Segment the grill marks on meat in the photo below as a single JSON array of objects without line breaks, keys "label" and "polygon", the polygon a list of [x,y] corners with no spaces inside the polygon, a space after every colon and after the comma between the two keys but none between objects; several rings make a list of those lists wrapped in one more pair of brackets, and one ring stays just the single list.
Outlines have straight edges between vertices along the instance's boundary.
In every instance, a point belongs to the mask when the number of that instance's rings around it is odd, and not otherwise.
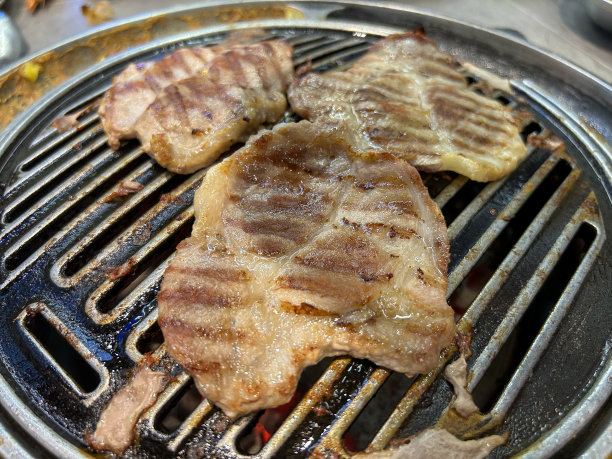
[{"label": "grill marks on meat", "polygon": [[311,120],[323,120],[328,123],[347,123],[354,133],[354,143],[360,149],[366,151],[374,149],[389,152],[408,161],[420,170],[431,171],[452,170],[479,182],[499,179],[514,170],[526,152],[511,110],[496,101],[475,93],[468,88],[464,77],[457,71],[450,58],[439,50],[421,31],[398,35],[393,35],[377,43],[347,71],[339,71],[322,74],[310,73],[293,83],[289,90],[289,100],[296,113]]},{"label": "grill marks on meat", "polygon": [[134,127],[137,120],[145,111],[149,105],[155,101],[158,93],[169,85],[184,79],[199,75],[207,69],[213,58],[221,52],[221,47],[196,47],[180,49],[157,61],[131,64],[121,73],[115,77],[113,85],[105,94],[99,109],[99,113],[103,128],[107,135],[109,145],[114,149],[118,149],[120,139],[134,138],[136,134]]},{"label": "grill marks on meat", "polygon": [[245,140],[245,136],[251,133],[264,123],[273,121],[284,112],[285,102],[279,98],[273,101],[256,89],[243,89],[237,86],[216,84],[205,78],[196,77],[180,81],[164,89],[136,123],[135,128],[138,137],[141,141],[143,150],[149,153],[162,166],[177,173],[191,173],[210,163],[237,141]]},{"label": "grill marks on meat", "polygon": [[243,141],[263,124],[276,122],[286,110],[285,91],[293,78],[292,49],[287,43],[279,41],[267,41],[250,45],[221,46],[180,50],[157,62],[129,68],[116,79],[114,85],[105,96],[100,113],[111,147],[118,148],[120,138],[139,137],[144,150],[170,171],[181,173],[190,173],[209,164],[236,142]]},{"label": "grill marks on meat", "polygon": [[344,139],[346,134],[304,121],[296,124],[281,125],[252,139],[241,150],[209,170],[195,198],[196,221],[191,237],[181,243],[165,274],[159,295],[159,322],[171,355],[192,374],[200,391],[232,417],[287,402],[291,397],[302,369],[329,355],[350,354],[408,374],[427,372],[436,365],[441,348],[450,343],[455,331],[452,309],[445,302],[448,249],[444,220],[412,166],[390,155],[355,153]]}]

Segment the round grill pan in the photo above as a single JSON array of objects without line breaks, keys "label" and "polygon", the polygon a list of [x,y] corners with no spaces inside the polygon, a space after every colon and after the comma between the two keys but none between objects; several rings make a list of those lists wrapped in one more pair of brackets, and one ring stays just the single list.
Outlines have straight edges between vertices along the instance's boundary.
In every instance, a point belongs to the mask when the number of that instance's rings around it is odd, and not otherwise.
[{"label": "round grill pan", "polygon": [[[610,452],[611,323],[609,286],[611,282],[609,229],[612,187],[611,151],[605,140],[612,138],[612,89],[562,61],[501,35],[446,19],[414,13],[393,5],[302,2],[291,7],[303,12],[303,20],[261,20],[204,28],[134,48],[87,69],[38,100],[3,130],[0,140],[0,181],[2,188],[0,231],[0,406],[0,451],[3,455],[76,457],[92,453],[83,438],[94,428],[103,406],[125,382],[143,353],[164,354],[163,340],[156,324],[156,295],[161,277],[177,243],[189,234],[193,218],[192,197],[205,171],[182,177],[163,170],[131,141],[115,152],[109,149],[95,110],[80,115],[77,129],[60,134],[50,126],[55,118],[85,108],[108,88],[113,77],[132,61],[155,59],[182,46],[208,45],[223,40],[231,30],[257,28],[294,45],[296,68],[309,62],[318,71],[347,66],[382,36],[423,25],[440,47],[461,61],[469,61],[510,79],[515,95],[494,91],[492,96],[524,114],[522,135],[556,136],[565,142],[565,150],[553,152],[533,146],[517,171],[501,181],[481,185],[454,174],[423,175],[423,179],[446,217],[451,245],[448,298],[457,311],[459,330],[472,333],[472,356],[468,363],[469,387],[484,415],[478,422],[452,426],[466,438],[488,432],[509,433],[508,444],[493,451],[492,457],[573,455],[586,451],[599,456]],[[172,369],[174,379],[138,423],[136,441],[126,453],[127,457],[196,456],[236,457],[345,456],[368,448],[378,449],[436,423],[449,426],[454,422],[448,411],[453,389],[438,375],[453,354],[451,349],[431,374],[410,380],[365,361],[343,358],[328,360],[304,372],[295,402],[283,412],[277,411],[273,427],[262,422],[272,412],[254,414],[230,423],[216,407],[197,397],[188,375],[175,365]],[[141,192],[113,199],[122,179],[142,183]],[[475,91],[481,88],[478,76],[466,74]]]}]

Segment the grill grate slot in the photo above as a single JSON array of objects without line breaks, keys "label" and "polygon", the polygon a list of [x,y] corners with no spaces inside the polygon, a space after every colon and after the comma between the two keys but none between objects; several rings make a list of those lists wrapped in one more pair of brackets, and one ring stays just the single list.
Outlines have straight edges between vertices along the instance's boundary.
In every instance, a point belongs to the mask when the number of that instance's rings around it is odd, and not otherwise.
[{"label": "grill grate slot", "polygon": [[[537,157],[533,155],[524,164],[525,166],[521,172],[528,176],[534,174],[516,191],[516,184],[508,178],[505,183],[485,205],[475,215],[470,221],[465,222],[465,226],[458,231],[458,236],[451,241],[451,260],[449,264],[448,292],[452,293],[463,280],[485,251],[512,219],[533,192],[556,164],[559,158],[551,157],[541,165]],[[572,176],[572,185],[578,172]],[[454,248],[459,246],[464,250],[458,250]],[[531,159],[535,160],[530,164]]]},{"label": "grill grate slot", "polygon": [[315,30],[313,33],[307,34],[301,34],[288,37],[286,40],[289,43],[295,48],[294,52],[301,52],[300,50],[304,49],[308,49],[309,44],[323,41],[327,38],[326,34],[317,33]]},{"label": "grill grate slot", "polygon": [[[105,147],[106,139],[98,139],[98,141],[84,149],[75,149],[71,148],[66,152],[71,154],[71,158],[50,173],[43,168],[36,170],[36,172],[25,179],[17,183],[6,194],[13,194],[26,184],[29,188],[8,205],[4,218],[5,222],[9,223],[15,220],[25,212],[27,216],[29,207],[34,207],[41,195],[55,189],[60,191],[68,186],[76,183],[75,176],[83,175],[97,165],[105,161],[105,151],[99,151]],[[36,186],[32,187],[31,182],[36,182]]]},{"label": "grill grate slot", "polygon": [[[462,313],[467,310],[479,293],[531,223],[553,194],[570,174],[572,167],[564,160],[560,160],[548,174],[515,215],[511,217],[509,222],[486,251],[482,255],[453,292],[449,299],[449,304],[458,312]],[[499,211],[493,207],[489,210],[495,214]]]},{"label": "grill grate slot", "polygon": [[32,317],[27,318],[25,322],[26,328],[48,353],[52,359],[63,371],[69,378],[73,380],[80,390],[84,393],[93,392],[99,385],[101,380],[99,375],[49,322],[40,314],[36,314]]},{"label": "grill grate slot", "polygon": [[166,434],[173,434],[195,410],[202,401],[202,397],[199,393],[192,379],[190,377],[187,382],[183,386],[167,403],[159,412],[156,418],[154,426],[156,430]]},{"label": "grill grate slot", "polygon": [[[562,234],[548,252],[537,268],[536,275],[532,276],[517,296],[492,338],[476,360],[469,372],[469,390],[474,389],[487,369],[491,361],[497,354],[517,325],[529,305],[534,304],[536,312],[539,304],[534,301],[537,295],[541,301],[553,302],[554,310],[547,316],[547,321],[514,374],[492,411],[495,416],[501,417],[508,409],[559,325],[577,293],[577,287],[590,268],[601,247],[602,237],[593,224],[588,221],[594,200],[591,193],[576,212],[570,223],[564,228]],[[580,262],[573,261],[569,263],[566,257],[561,264],[562,253],[570,257],[576,255],[581,258]],[[559,268],[555,277],[550,278],[555,267]],[[561,281],[561,295],[555,283]],[[575,246],[568,250],[571,241],[575,241]],[[565,275],[565,283],[558,276]],[[549,291],[544,291],[544,283]]]},{"label": "grill grate slot", "polygon": [[437,174],[422,174],[423,181],[428,191],[431,198],[434,199],[439,198],[440,202],[443,200],[448,200],[448,197],[439,197],[442,191],[446,189],[446,188],[451,182],[459,176],[453,172],[444,172]]},{"label": "grill grate slot", "polygon": [[544,130],[540,124],[536,121],[530,121],[521,131],[521,136],[524,142],[526,142],[529,135],[532,134],[541,135],[544,131]]},{"label": "grill grate slot", "polygon": [[415,378],[408,378],[403,374],[395,372],[391,372],[389,376],[353,422],[342,438],[344,446],[349,452],[353,453],[365,450],[382,426],[381,420],[386,420],[409,389]]},{"label": "grill grate slot", "polygon": [[[165,172],[158,175],[160,168],[149,160],[141,170],[133,178],[148,171],[154,178],[140,191],[130,195],[122,206],[118,206],[114,212],[97,225],[94,229],[79,240],[77,245],[59,259],[52,269],[53,276],[60,285],[73,285],[104,260],[107,266],[115,267],[125,262],[129,256],[123,256],[127,250],[130,254],[143,245],[152,245],[146,240],[152,235],[151,240],[157,240],[158,232],[166,225],[173,226],[172,220],[190,204],[194,192],[204,172],[186,178]],[[90,212],[95,217],[99,208],[109,205],[102,200],[94,205]],[[182,214],[183,220],[191,216]],[[66,266],[71,266],[71,270],[66,270]]]},{"label": "grill grate slot", "polygon": [[[62,274],[67,277],[72,277],[99,255],[100,249],[123,233],[130,223],[137,221],[147,213],[154,205],[158,204],[159,200],[162,195],[170,192],[185,181],[184,177],[166,173],[162,173],[140,191],[128,196],[127,202],[118,208],[117,212],[106,222],[100,225],[89,237],[86,244],[80,245],[78,252],[74,253],[66,260],[61,269]],[[136,172],[129,180],[138,182],[139,176],[143,175],[154,167],[151,162],[147,162],[144,168]],[[112,193],[102,200],[102,205],[111,197]],[[115,187],[114,192],[119,188]],[[117,198],[121,200],[126,198]]]},{"label": "grill grate slot", "polygon": [[[51,125],[43,129],[37,137],[31,143],[30,148],[41,148],[40,144],[47,141],[46,145],[42,149],[49,148],[50,145],[60,142],[67,138],[76,131],[78,132],[88,125],[99,120],[96,108],[92,107],[91,111],[78,117],[78,124],[74,130],[67,131],[62,133],[58,131]],[[98,98],[102,96],[105,91],[110,87],[110,83],[98,87],[91,91],[87,95],[72,103],[69,108],[64,111],[62,115],[71,114],[80,109],[84,109],[88,105],[94,105]]]},{"label": "grill grate slot", "polygon": [[[69,200],[72,206],[86,196],[96,193],[95,189],[103,184],[111,182],[110,177],[118,179],[124,178],[116,175],[122,171],[130,172],[137,165],[131,166],[132,162],[145,157],[141,151],[133,151],[123,156],[122,161],[112,162],[120,156],[114,154],[103,153],[92,158],[86,164],[73,178],[73,180],[68,180],[56,186],[51,193],[41,199],[40,194],[41,188],[37,188],[38,193],[33,192],[25,193],[7,206],[7,212],[3,215],[11,214],[10,222],[2,232],[6,233],[39,213],[48,212],[54,204],[68,192],[72,192]],[[93,174],[93,180],[78,190],[77,187],[84,185],[78,179],[87,180]],[[33,201],[30,208],[22,201],[25,199]],[[61,209],[66,208],[67,204],[64,199],[63,206],[55,213],[62,213]],[[44,186],[44,180],[37,185]],[[104,188],[96,192],[102,193]],[[15,211],[16,206],[22,208]],[[105,167],[104,172],[100,170]],[[38,201],[33,200],[38,197]]]},{"label": "grill grate slot", "polygon": [[[157,442],[163,442],[167,444],[170,451],[176,451],[186,438],[202,421],[212,411],[212,406],[207,400],[201,400],[201,396],[194,394],[190,388],[191,378],[185,373],[180,371],[160,395],[154,405],[145,415],[142,423],[148,437]],[[165,421],[166,428],[160,424]]]},{"label": "grill grate slot", "polygon": [[89,114],[82,120],[77,129],[60,133],[49,142],[32,151],[29,155],[25,157],[18,169],[21,173],[28,173],[42,167],[47,167],[60,160],[66,158],[70,159],[72,151],[79,149],[79,145],[91,140],[96,137],[102,135],[103,131],[97,123],[99,119],[96,114]]},{"label": "grill grate slot", "polygon": [[473,391],[474,400],[483,412],[488,412],[494,405],[506,386],[515,370],[523,359],[546,320],[588,251],[595,239],[596,231],[594,227],[587,223],[583,223],[557,262],[554,268],[525,312],[520,320],[506,339],[504,344]]},{"label": "grill grate slot", "polygon": [[435,196],[434,200],[443,211],[447,202],[453,198],[464,186],[468,181],[467,177],[461,176],[457,176]]},{"label": "grill grate slot", "polygon": [[[366,49],[369,45],[364,46],[363,39],[352,39],[337,39],[327,40],[319,45],[319,44],[306,52],[302,52],[302,48],[294,54],[294,65],[298,67],[312,60],[314,67],[318,67],[315,63],[319,59],[325,58],[325,63],[333,55],[345,52],[349,49],[359,47]],[[340,55],[339,55],[332,59],[338,60]],[[354,53],[350,53],[351,56]]]},{"label": "grill grate slot", "polygon": [[450,226],[464,209],[476,198],[487,185],[487,183],[484,183],[472,181],[467,181],[455,195],[445,203],[442,209],[447,226]]},{"label": "grill grate slot", "polygon": [[140,354],[144,354],[150,352],[152,353],[158,349],[164,341],[163,334],[156,320],[138,339],[136,342],[136,348]]},{"label": "grill grate slot", "polygon": [[106,387],[108,383],[108,371],[94,358],[91,353],[71,331],[42,303],[36,303],[30,305],[19,314],[18,319],[23,335],[34,344],[42,358],[40,364],[45,368],[50,368],[58,373],[71,389],[82,398],[88,398],[85,404],[90,404]]},{"label": "grill grate slot", "polygon": [[[103,283],[92,295],[88,301],[88,307],[95,307],[96,311],[102,314],[112,311],[118,305],[146,278],[153,273],[156,268],[174,252],[179,242],[189,236],[193,222],[192,210],[188,210],[188,219],[181,219],[167,226],[164,232],[152,241],[151,246],[152,250],[144,250],[131,257],[122,265],[111,272],[109,280]],[[120,271],[119,277],[113,273]]]},{"label": "grill grate slot", "polygon": [[[103,172],[96,170],[95,179],[87,186],[72,196],[68,193],[74,188],[68,184],[64,187],[59,185],[52,193],[41,199],[34,208],[35,213],[29,217],[34,220],[38,213],[49,211],[55,200],[62,200],[63,204],[48,217],[39,222],[33,221],[38,224],[20,237],[6,253],[5,265],[8,270],[14,270],[21,266],[30,256],[34,252],[35,256],[40,256],[40,247],[47,241],[59,234],[64,235],[81,223],[87,221],[88,217],[95,217],[93,210],[98,207],[97,201],[103,193],[128,173],[136,168],[146,160],[140,151]],[[105,163],[112,162],[112,157],[101,160]],[[75,181],[81,180],[81,176],[77,175]],[[88,175],[89,171],[85,170],[82,175]],[[89,210],[82,211],[86,205]],[[82,220],[76,220],[80,214]],[[22,229],[15,226],[17,230]]]},{"label": "grill grate slot", "polygon": [[20,181],[40,171],[54,166],[60,161],[74,161],[74,152],[84,149],[82,148],[104,134],[98,123],[100,119],[94,114],[90,114],[83,120],[76,131],[64,133],[58,140],[35,151],[21,163],[19,170],[25,177],[20,177]]},{"label": "grill grate slot", "polygon": [[[317,364],[306,368],[302,374],[298,383],[296,391],[291,401],[281,406],[274,408],[265,410],[258,413],[236,439],[236,448],[239,453],[246,455],[253,455],[259,453],[261,450],[276,433],[284,422],[307,392],[330,365],[332,358],[325,358]],[[320,413],[329,411],[322,402],[313,409]]]},{"label": "grill grate slot", "polygon": [[340,70],[349,67],[351,62],[359,57],[369,49],[371,44],[356,44],[339,50],[329,54],[324,57],[315,59],[312,60],[312,65],[314,69],[319,72],[323,72],[332,68]]}]

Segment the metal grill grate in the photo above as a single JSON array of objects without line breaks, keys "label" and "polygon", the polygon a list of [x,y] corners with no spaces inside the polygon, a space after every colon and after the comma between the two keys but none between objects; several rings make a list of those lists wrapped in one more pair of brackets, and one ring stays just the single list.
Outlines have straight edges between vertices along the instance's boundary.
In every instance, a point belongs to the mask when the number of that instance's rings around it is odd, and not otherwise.
[{"label": "metal grill grate", "polygon": [[[146,351],[162,357],[166,351],[156,323],[156,295],[163,272],[177,243],[189,233],[193,219],[192,197],[206,171],[180,177],[163,170],[131,141],[116,152],[109,150],[96,113],[81,116],[77,130],[59,134],[49,126],[55,117],[75,111],[97,99],[128,61],[156,58],[181,46],[215,43],[224,37],[217,33],[151,45],[105,64],[86,77],[73,81],[31,114],[17,135],[4,143],[5,166],[0,175],[6,186],[2,200],[0,303],[2,308],[0,345],[5,407],[20,400],[45,424],[78,448],[85,447],[84,433],[93,429],[102,407],[126,379],[130,370]],[[598,257],[605,249],[605,230],[596,195],[605,196],[580,157],[598,146],[542,91],[528,82],[515,84],[522,98],[498,92],[493,96],[519,110],[529,108],[534,116],[523,122],[523,133],[541,131],[542,136],[558,135],[567,143],[567,155],[532,148],[518,170],[501,181],[481,185],[451,174],[423,175],[427,186],[448,220],[451,249],[448,297],[459,313],[458,330],[473,334],[473,356],[469,362],[469,388],[482,395],[484,416],[477,425],[465,425],[464,435],[490,429],[510,432],[510,443],[493,454],[502,457],[529,446],[582,402],[587,392],[597,386],[597,376],[611,372],[605,343],[611,318],[587,318],[577,329],[582,337],[592,322],[609,326],[585,338],[579,346],[580,355],[564,363],[556,362],[580,314],[602,305],[596,292],[602,282],[610,282],[611,270]],[[394,437],[403,437],[437,422],[449,422],[450,386],[436,377],[456,352],[450,348],[432,373],[401,383],[396,404],[379,420],[369,421],[369,438],[354,441],[355,426],[368,425],[362,418],[378,411],[375,395],[390,378],[390,372],[365,361],[340,358],[303,376],[314,381],[265,444],[241,450],[239,442],[250,433],[262,413],[249,415],[232,424],[207,401],[195,402],[189,376],[174,365],[174,379],[138,424],[139,443],[128,451],[128,455],[212,455],[235,457],[305,456],[312,453],[346,455],[350,450],[385,447]],[[291,25],[268,28],[269,35],[288,40],[295,48],[295,66],[311,62],[315,70],[346,66],[388,30]],[[507,378],[501,382],[487,376],[487,370],[521,326],[521,317],[540,303],[542,290],[555,290],[545,281],[573,259],[561,283],[542,322],[516,366],[506,370]],[[539,400],[547,390],[535,377],[553,370],[559,373],[573,368],[575,388],[544,402]],[[64,339],[95,375],[93,384],[81,380],[79,365],[69,365],[58,345]],[[142,183],[142,191],[125,197],[112,198],[122,179]],[[61,439],[60,451],[72,451]],[[572,368],[571,364],[582,356],[585,361]]]}]

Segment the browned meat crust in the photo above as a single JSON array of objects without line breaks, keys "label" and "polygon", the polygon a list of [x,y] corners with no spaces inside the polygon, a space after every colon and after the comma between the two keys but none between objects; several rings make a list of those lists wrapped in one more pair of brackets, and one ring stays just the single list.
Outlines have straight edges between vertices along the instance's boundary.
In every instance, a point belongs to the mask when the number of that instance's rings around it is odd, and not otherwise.
[{"label": "browned meat crust", "polygon": [[217,47],[204,48],[200,47],[180,49],[157,61],[131,64],[121,73],[114,78],[113,85],[105,94],[98,112],[104,129],[108,137],[108,143],[114,150],[119,147],[121,139],[127,139],[136,137],[134,127],[136,122],[146,109],[155,99],[158,93],[166,87],[183,79],[199,75],[207,68],[214,56],[221,52],[221,48]]},{"label": "browned meat crust", "polygon": [[169,170],[180,173],[190,173],[209,164],[234,143],[245,139],[263,124],[276,122],[286,110],[285,90],[293,79],[292,48],[285,41],[266,41],[254,44],[181,49],[158,61],[130,66],[116,78],[113,87],[105,94],[99,113],[111,147],[118,148],[120,139],[139,137],[144,150]]},{"label": "browned meat crust", "polygon": [[200,391],[233,417],[261,408],[279,405],[290,399],[302,369],[329,355],[351,354],[407,374],[427,372],[437,364],[440,350],[451,342],[455,329],[452,310],[446,303],[448,248],[444,219],[412,166],[387,154],[355,153],[344,139],[346,134],[304,121],[296,124],[281,125],[252,139],[241,150],[209,170],[195,200],[196,222],[191,237],[181,243],[165,274],[159,295],[159,320],[170,354],[192,374]]},{"label": "browned meat crust", "polygon": [[347,71],[339,71],[322,74],[310,73],[294,82],[290,87],[288,95],[291,106],[300,115],[311,120],[319,120],[331,124],[346,123],[354,133],[356,147],[365,151],[376,149],[391,153],[408,161],[418,169],[428,171],[452,170],[479,182],[499,179],[514,170],[526,152],[511,111],[496,101],[475,93],[468,89],[465,79],[457,70],[449,56],[443,53],[421,31],[403,34],[392,35],[377,43]]},{"label": "browned meat crust", "polygon": [[185,79],[164,88],[135,124],[135,131],[145,150],[160,164],[171,171],[181,173],[191,173],[211,163],[237,141],[243,141],[263,124],[277,122],[287,107],[285,92],[293,77],[293,66],[291,60],[292,48],[284,42],[275,41],[246,46],[235,47],[216,56],[210,63],[206,75]]}]

